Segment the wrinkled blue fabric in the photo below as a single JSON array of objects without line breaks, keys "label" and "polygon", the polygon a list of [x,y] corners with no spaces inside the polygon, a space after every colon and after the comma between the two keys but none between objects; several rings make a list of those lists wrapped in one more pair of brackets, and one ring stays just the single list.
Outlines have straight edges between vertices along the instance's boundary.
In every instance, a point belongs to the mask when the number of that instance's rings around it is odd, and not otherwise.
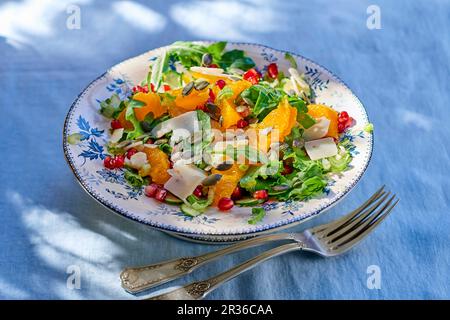
[{"label": "wrinkled blue fabric", "polygon": [[[214,291],[208,299],[434,299],[450,298],[450,193],[450,113],[449,84],[450,66],[450,1],[375,1],[380,10],[381,29],[367,29],[368,8],[372,1],[277,1],[273,0],[221,1],[58,1],[48,4],[23,0],[0,2],[0,132],[2,144],[0,172],[0,299],[137,299],[121,290],[118,274],[124,266],[146,264],[182,256],[199,254],[214,250],[218,246],[187,243],[111,213],[82,190],[65,161],[62,150],[62,129],[65,116],[72,102],[85,86],[112,65],[143,52],[179,40],[223,40],[253,42],[299,53],[327,67],[344,80],[364,104],[375,127],[375,145],[372,161],[364,177],[346,199],[321,216],[293,229],[297,231],[333,219],[357,206],[384,183],[402,199],[389,218],[359,246],[344,256],[326,259],[304,253],[291,253],[266,262]],[[230,256],[202,268],[186,278],[164,286],[165,288],[214,275],[264,250],[268,246]],[[67,29],[67,19],[75,12],[68,3],[80,6],[81,29]],[[79,289],[71,276],[80,273]]]}]

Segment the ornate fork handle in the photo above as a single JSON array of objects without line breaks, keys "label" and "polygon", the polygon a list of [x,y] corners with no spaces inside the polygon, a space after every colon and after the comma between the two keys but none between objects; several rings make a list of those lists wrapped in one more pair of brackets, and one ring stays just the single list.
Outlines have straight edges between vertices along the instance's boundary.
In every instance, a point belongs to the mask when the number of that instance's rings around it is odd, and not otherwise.
[{"label": "ornate fork handle", "polygon": [[125,290],[132,293],[136,293],[156,286],[178,278],[191,272],[200,266],[209,262],[222,256],[271,241],[292,239],[293,235],[285,233],[272,234],[254,238],[243,241],[220,250],[193,257],[186,257],[146,266],[138,267],[125,268],[120,275],[122,286]]},{"label": "ornate fork handle", "polygon": [[194,300],[203,299],[205,296],[224,283],[230,280],[244,272],[269,259],[288,252],[299,250],[301,250],[305,247],[303,243],[299,242],[282,245],[267,251],[231,269],[206,280],[192,283],[164,294],[149,298],[152,300]]}]

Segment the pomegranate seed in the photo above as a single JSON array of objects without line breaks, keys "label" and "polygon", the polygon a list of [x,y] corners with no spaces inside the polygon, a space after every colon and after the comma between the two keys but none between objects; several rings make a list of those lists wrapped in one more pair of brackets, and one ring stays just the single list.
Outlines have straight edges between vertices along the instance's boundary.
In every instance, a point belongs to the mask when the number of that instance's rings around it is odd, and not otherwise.
[{"label": "pomegranate seed", "polygon": [[117,155],[114,157],[115,167],[116,168],[122,168],[124,166],[125,158],[123,155]]},{"label": "pomegranate seed", "polygon": [[199,198],[203,196],[203,188],[200,184],[199,186],[197,186],[193,193],[196,197],[200,197]]},{"label": "pomegranate seed", "polygon": [[207,67],[212,68],[219,68],[219,66],[218,65],[213,63],[214,64],[211,64]]},{"label": "pomegranate seed", "polygon": [[104,162],[104,166],[109,169],[111,169],[122,168],[124,165],[124,156],[120,155],[118,155],[114,157],[109,156],[105,157]]},{"label": "pomegranate seed", "polygon": [[155,196],[157,191],[160,189],[159,185],[153,183],[145,187],[144,192],[144,194],[148,197],[153,197]]},{"label": "pomegranate seed", "polygon": [[164,86],[163,84],[163,88],[165,92],[172,90],[171,89],[171,87],[170,86],[165,84]]},{"label": "pomegranate seed", "polygon": [[232,199],[235,200],[240,199],[242,196],[242,191],[240,187],[238,185],[234,190],[231,196]]},{"label": "pomegranate seed", "polygon": [[252,83],[252,84],[256,84],[258,83],[261,76],[259,72],[255,69],[251,68],[253,69],[250,69],[246,72],[244,73],[243,78],[243,79],[248,81]]},{"label": "pomegranate seed", "polygon": [[[151,83],[150,86],[152,92],[155,92],[155,88],[153,83]],[[147,88],[148,90],[148,85]]]},{"label": "pomegranate seed", "polygon": [[205,105],[198,105],[196,108],[196,110],[200,110],[205,111],[206,109]]},{"label": "pomegranate seed", "polygon": [[347,128],[351,126],[352,126],[354,119],[351,117],[349,117],[345,123],[345,127]]},{"label": "pomegranate seed", "polygon": [[257,199],[266,199],[268,198],[268,194],[267,190],[258,190],[253,193],[253,197]]},{"label": "pomegranate seed", "polygon": [[171,161],[169,161],[169,165],[170,169],[173,169],[173,162]]},{"label": "pomegranate seed", "polygon": [[278,67],[276,63],[272,63],[268,65],[267,69],[267,73],[270,78],[275,79],[278,77]]},{"label": "pomegranate seed", "polygon": [[209,89],[209,97],[208,101],[212,103],[214,103],[214,102],[216,98],[214,91],[211,89]]},{"label": "pomegranate seed", "polygon": [[219,200],[218,205],[219,210],[224,211],[230,210],[234,205],[234,204],[233,200],[229,198],[224,197]]},{"label": "pomegranate seed", "polygon": [[112,157],[110,156],[106,156],[104,160],[104,166],[109,169],[114,169],[114,165],[112,161]]},{"label": "pomegranate seed", "polygon": [[167,195],[167,190],[163,188],[159,188],[156,192],[155,197],[155,199],[162,202],[163,201],[164,201]]},{"label": "pomegranate seed", "polygon": [[129,159],[135,154],[138,152],[136,149],[132,148],[130,149],[126,152],[126,157]]},{"label": "pomegranate seed", "polygon": [[342,111],[339,115],[340,117],[347,118],[349,117],[348,113],[346,111]]},{"label": "pomegranate seed", "polygon": [[143,86],[141,92],[146,93],[150,92],[149,91],[148,86],[144,86],[144,88]]},{"label": "pomegranate seed", "polygon": [[342,123],[338,123],[338,132],[341,133],[345,131],[345,125]]},{"label": "pomegranate seed", "polygon": [[248,117],[250,114],[250,110],[249,108],[245,108],[244,111],[240,112],[239,113],[240,116],[244,118]]},{"label": "pomegranate seed", "polygon": [[236,123],[237,128],[243,128],[247,127],[249,123],[244,119],[240,119],[239,121],[238,119],[237,125]]},{"label": "pomegranate seed", "polygon": [[226,83],[223,79],[218,79],[220,80],[217,80],[216,84],[221,90],[225,87]]},{"label": "pomegranate seed", "polygon": [[114,118],[111,122],[111,128],[115,130],[116,129],[123,128],[123,127],[119,120],[115,119]]},{"label": "pomegranate seed", "polygon": [[282,172],[281,173],[282,175],[286,175],[291,173],[293,172],[293,168],[290,166],[286,164],[284,164],[284,168]]}]

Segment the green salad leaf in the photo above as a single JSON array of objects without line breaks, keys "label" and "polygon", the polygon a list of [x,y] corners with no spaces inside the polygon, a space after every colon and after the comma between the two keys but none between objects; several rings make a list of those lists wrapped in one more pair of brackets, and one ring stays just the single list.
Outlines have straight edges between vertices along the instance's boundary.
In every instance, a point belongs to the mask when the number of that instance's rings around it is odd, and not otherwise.
[{"label": "green salad leaf", "polygon": [[244,176],[240,179],[240,186],[248,191],[252,192],[258,190],[267,189],[274,185],[278,183],[278,177],[280,177],[280,172],[282,169],[282,162],[278,160],[273,160],[261,166],[251,166]]},{"label": "green salad leaf", "polygon": [[219,62],[219,65],[224,69],[232,68],[239,69],[246,71],[254,67],[255,65],[254,61],[249,57],[245,55],[244,51],[235,49],[224,53],[221,58]]},{"label": "green salad leaf", "polygon": [[266,214],[266,212],[263,208],[259,207],[255,207],[257,208],[252,208],[252,215],[250,219],[249,218],[248,223],[253,225],[258,223],[258,222],[262,221]]},{"label": "green salad leaf", "polygon": [[134,128],[132,131],[128,131],[127,134],[127,139],[132,140],[144,134],[144,132],[139,121],[137,119],[135,115],[134,110],[135,108],[139,108],[145,105],[143,102],[135,100],[130,100],[130,101],[126,110],[125,118],[132,123]]},{"label": "green salad leaf", "polygon": [[100,113],[104,116],[111,119],[112,118],[117,118],[117,117],[122,110],[126,107],[126,105],[125,101],[121,101],[118,95],[117,94],[113,94],[110,98],[105,99],[104,101],[100,102]]},{"label": "green salad leaf", "polygon": [[132,186],[136,188],[139,188],[143,186],[145,182],[143,178],[138,174],[133,172],[130,170],[126,170],[124,174],[124,177],[127,182]]},{"label": "green salad leaf", "polygon": [[277,107],[281,99],[284,95],[283,91],[272,87],[267,83],[259,83],[248,88],[243,91],[240,96],[245,102],[249,104],[252,109],[252,116],[255,117],[260,121],[271,111]]},{"label": "green salad leaf", "polygon": [[292,68],[296,69],[298,68],[297,63],[295,59],[290,53],[286,52],[285,55],[285,59],[290,62],[290,64]]},{"label": "green salad leaf", "polygon": [[168,69],[168,55],[166,50],[163,50],[161,54],[157,58],[152,66],[150,79],[150,83],[149,89],[150,91],[151,83],[154,87],[154,90],[157,92],[161,85],[163,77],[163,73]]},{"label": "green salad leaf", "polygon": [[316,195],[323,193],[324,188],[327,184],[326,180],[320,176],[313,176],[303,181],[300,187],[292,190],[287,194],[287,199],[298,200],[304,200]]},{"label": "green salad leaf", "polygon": [[231,87],[227,85],[221,90],[219,92],[217,96],[217,98],[220,102],[220,100],[231,98],[229,97],[233,96],[233,91]]},{"label": "green salad leaf", "polygon": [[220,61],[222,56],[222,54],[226,46],[227,42],[223,41],[219,41],[221,42],[216,42],[210,45],[206,48],[207,52],[211,54],[213,58],[213,62],[216,61]]}]

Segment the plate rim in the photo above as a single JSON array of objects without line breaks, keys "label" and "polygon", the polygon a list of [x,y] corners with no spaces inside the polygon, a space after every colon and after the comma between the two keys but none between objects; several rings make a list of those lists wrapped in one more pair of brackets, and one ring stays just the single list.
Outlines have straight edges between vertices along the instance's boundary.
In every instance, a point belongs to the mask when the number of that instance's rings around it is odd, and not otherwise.
[{"label": "plate rim", "polygon": [[[282,227],[288,228],[289,225],[296,226],[328,210],[350,193],[362,178],[367,170],[372,158],[374,147],[374,136],[373,132],[368,134],[370,146],[366,163],[359,174],[349,186],[345,188],[341,195],[331,202],[321,207],[307,215],[295,217],[282,223],[277,222],[260,227],[259,229],[246,232],[230,232],[202,233],[186,230],[177,227],[144,220],[129,212],[111,204],[100,196],[99,196],[85,184],[68,153],[68,129],[70,117],[78,104],[87,91],[99,81],[108,75],[114,69],[121,65],[141,57],[152,51],[169,47],[167,46],[161,46],[124,60],[114,65],[89,83],[76,97],[66,114],[62,131],[63,137],[63,143],[62,145],[65,159],[83,190],[105,207],[116,214],[128,219],[145,225],[164,232],[175,233],[186,235],[209,236],[242,236],[254,234],[258,234],[262,232],[276,231]],[[350,87],[338,76],[322,65],[300,54],[286,50],[276,49],[266,45],[248,42],[238,42],[228,41],[227,44],[259,47],[279,52],[284,54],[288,53],[296,57],[318,66],[327,72],[340,83],[347,88],[355,100],[361,105],[364,117],[370,123],[368,113],[363,103]],[[205,43],[210,43],[215,41],[205,40],[196,40],[192,42]]]}]

